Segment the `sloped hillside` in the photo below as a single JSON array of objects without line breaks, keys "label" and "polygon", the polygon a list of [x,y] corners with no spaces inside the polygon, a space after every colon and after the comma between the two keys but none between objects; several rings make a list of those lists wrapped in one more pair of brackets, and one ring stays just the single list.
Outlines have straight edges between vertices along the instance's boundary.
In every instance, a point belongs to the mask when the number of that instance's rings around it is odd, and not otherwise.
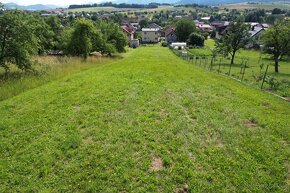
[{"label": "sloped hillside", "polygon": [[178,58],[168,49],[155,46],[139,48],[129,53],[124,59],[75,74],[28,91],[17,96],[0,102],[0,192],[166,192],[289,192],[289,174],[290,104],[265,93],[252,89],[225,77],[204,72]]}]

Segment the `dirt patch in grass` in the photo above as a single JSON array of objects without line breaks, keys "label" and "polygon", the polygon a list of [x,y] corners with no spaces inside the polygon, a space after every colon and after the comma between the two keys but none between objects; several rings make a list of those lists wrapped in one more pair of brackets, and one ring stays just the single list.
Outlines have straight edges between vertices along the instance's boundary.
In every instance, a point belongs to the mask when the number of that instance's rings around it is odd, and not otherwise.
[{"label": "dirt patch in grass", "polygon": [[81,108],[80,104],[77,104],[73,106],[73,109],[77,111],[80,111],[81,109]]},{"label": "dirt patch in grass", "polygon": [[150,170],[151,171],[158,171],[162,169],[163,167],[163,163],[162,159],[158,157],[154,157],[151,163]]},{"label": "dirt patch in grass", "polygon": [[164,110],[166,109],[161,109],[160,112],[161,117],[162,116],[166,116],[170,114]]},{"label": "dirt patch in grass", "polygon": [[249,128],[254,128],[258,127],[258,125],[252,121],[248,119],[247,118],[244,122],[244,125]]},{"label": "dirt patch in grass", "polygon": [[189,191],[189,186],[187,184],[183,184],[185,185],[181,185],[183,186],[178,188],[173,192],[176,193],[188,193]]},{"label": "dirt patch in grass", "polygon": [[82,142],[84,143],[82,144],[88,145],[86,144],[90,144],[94,142],[94,138],[91,136],[87,136],[89,137],[83,138]]}]

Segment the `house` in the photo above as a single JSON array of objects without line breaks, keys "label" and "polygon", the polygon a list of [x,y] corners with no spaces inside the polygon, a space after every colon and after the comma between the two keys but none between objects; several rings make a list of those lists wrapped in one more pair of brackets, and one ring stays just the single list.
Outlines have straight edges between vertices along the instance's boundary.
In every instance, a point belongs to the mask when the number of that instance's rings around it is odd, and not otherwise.
[{"label": "house", "polygon": [[207,24],[200,23],[197,27],[202,31],[205,32],[212,32],[213,31],[213,27]]},{"label": "house", "polygon": [[201,21],[208,22],[209,21],[211,17],[204,17],[200,18]]},{"label": "house", "polygon": [[172,27],[168,28],[165,32],[165,39],[168,44],[173,43],[171,42],[175,42],[177,41],[177,37],[175,33],[175,27]]},{"label": "house", "polygon": [[127,37],[128,38],[128,42],[129,42],[134,39],[134,35],[135,31],[133,27],[134,26],[132,26],[129,24],[123,24],[121,27],[121,28]]},{"label": "house", "polygon": [[152,23],[148,25],[148,28],[158,28],[160,30],[164,29],[163,28],[157,24],[156,23]]},{"label": "house", "polygon": [[258,49],[260,48],[260,44],[259,41],[261,34],[268,28],[264,28],[263,25],[259,24],[254,25],[256,26],[252,25],[250,31],[249,29],[250,36],[250,40],[251,40],[249,44],[246,45],[246,48],[254,48]]},{"label": "house", "polygon": [[228,26],[230,22],[226,21],[215,21],[217,22],[212,22],[211,25],[213,28],[214,29],[215,29],[217,33],[216,34],[216,39],[220,39],[225,32],[225,31]]},{"label": "house", "polygon": [[140,29],[140,27],[139,23],[130,23],[130,24],[134,29],[135,31]]},{"label": "house", "polygon": [[159,29],[157,28],[142,28],[142,32],[141,35],[142,39],[142,43],[155,43],[159,42]]}]

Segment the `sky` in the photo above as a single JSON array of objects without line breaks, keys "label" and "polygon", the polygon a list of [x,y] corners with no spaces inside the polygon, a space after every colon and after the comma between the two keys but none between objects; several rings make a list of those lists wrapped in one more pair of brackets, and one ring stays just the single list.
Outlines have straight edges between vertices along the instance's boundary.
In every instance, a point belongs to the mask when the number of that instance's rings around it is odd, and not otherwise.
[{"label": "sky", "polygon": [[45,4],[62,5],[80,4],[85,4],[87,2],[93,3],[97,3],[102,1],[104,0],[86,0],[88,1],[80,0],[0,0],[1,3],[9,3],[11,2],[16,3],[20,5],[26,5],[41,4]]}]

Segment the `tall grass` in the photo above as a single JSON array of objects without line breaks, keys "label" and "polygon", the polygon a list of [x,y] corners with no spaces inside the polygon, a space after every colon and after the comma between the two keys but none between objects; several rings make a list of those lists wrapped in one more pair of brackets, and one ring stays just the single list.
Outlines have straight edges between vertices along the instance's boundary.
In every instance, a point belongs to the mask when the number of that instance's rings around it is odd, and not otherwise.
[{"label": "tall grass", "polygon": [[25,91],[39,86],[48,82],[65,76],[70,74],[79,72],[94,67],[114,61],[117,58],[99,57],[91,57],[86,60],[80,59],[82,58],[72,57],[41,56],[33,58],[33,71],[25,72],[18,70],[15,66],[11,65],[11,69],[9,73],[4,73],[4,70],[0,68],[0,101],[4,100],[17,95]]}]

